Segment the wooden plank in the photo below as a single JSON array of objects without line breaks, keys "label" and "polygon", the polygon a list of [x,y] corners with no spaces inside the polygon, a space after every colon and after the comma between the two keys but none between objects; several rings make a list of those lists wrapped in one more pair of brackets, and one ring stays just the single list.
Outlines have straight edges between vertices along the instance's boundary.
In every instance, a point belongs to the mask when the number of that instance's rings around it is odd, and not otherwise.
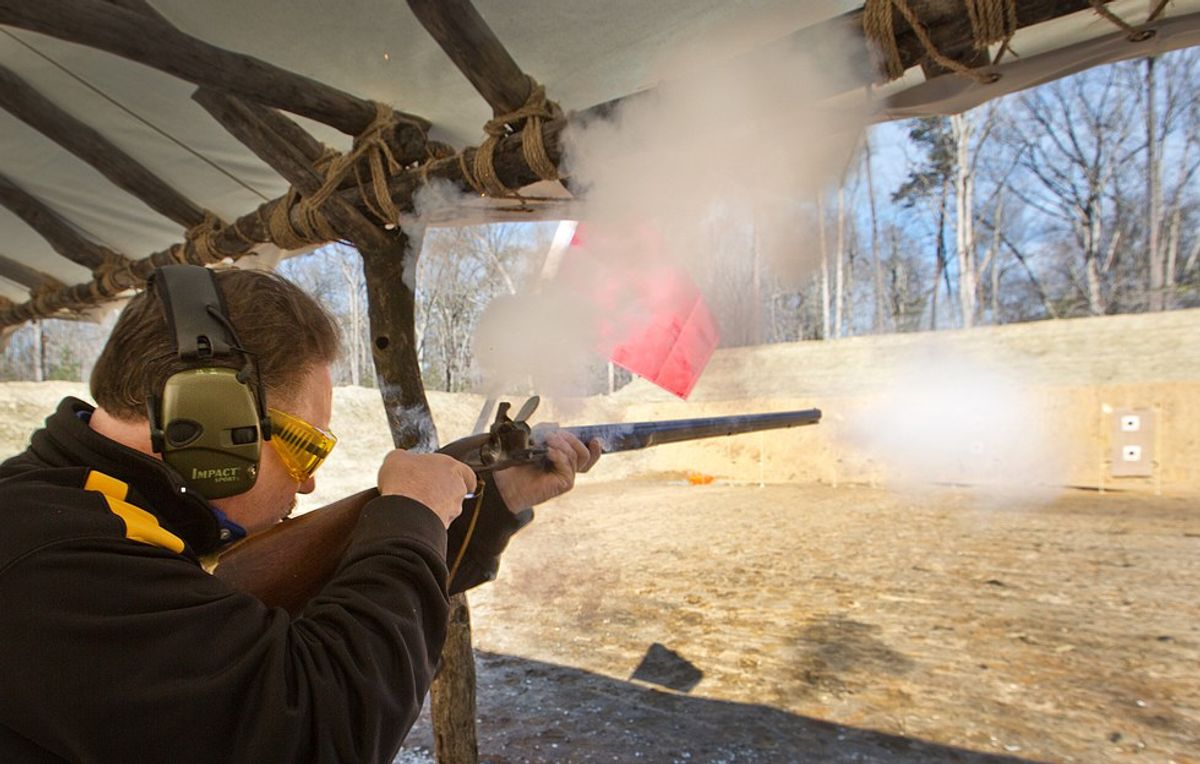
[{"label": "wooden plank", "polygon": [[[192,97],[229,132],[281,175],[304,196],[311,196],[321,188],[324,178],[312,165],[323,154],[323,146],[299,126],[278,112],[211,89],[199,88]],[[321,208],[334,228],[358,247],[383,246],[386,242],[383,232],[347,200],[334,193]]]},{"label": "wooden plank", "polygon": [[139,199],[152,209],[186,228],[196,225],[205,220],[202,209],[119,148],[93,128],[70,114],[48,99],[8,68],[0,66],[0,106],[97,170],[115,185]]},{"label": "wooden plank", "polygon": [[111,258],[113,254],[110,250],[84,237],[70,224],[47,205],[18,186],[4,175],[0,173],[0,203],[19,217],[45,239],[58,254],[92,271]]},{"label": "wooden plank", "polygon": [[530,93],[530,80],[517,64],[469,0],[408,0],[409,7],[428,32],[498,115],[512,112],[524,104]]},{"label": "wooden plank", "polygon": [[[0,23],[67,40],[118,55],[200,85],[221,90],[328,124],[352,136],[368,128],[377,113],[371,102],[305,76],[288,71],[254,57],[216,47],[162,22],[161,17],[123,8],[101,0],[58,0],[53,3],[0,0]],[[415,115],[403,114],[411,129],[425,132],[431,123]]]}]

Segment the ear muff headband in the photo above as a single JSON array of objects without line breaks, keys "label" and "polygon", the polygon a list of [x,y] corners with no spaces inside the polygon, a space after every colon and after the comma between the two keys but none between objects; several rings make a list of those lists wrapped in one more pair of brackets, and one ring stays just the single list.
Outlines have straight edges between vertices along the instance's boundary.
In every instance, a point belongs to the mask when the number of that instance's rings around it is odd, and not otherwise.
[{"label": "ear muff headband", "polygon": [[[194,367],[168,377],[160,394],[147,396],[153,446],[196,492],[211,500],[249,491],[257,479],[262,440],[270,435],[261,384],[256,398],[248,382],[258,373],[252,357],[242,348],[225,313],[224,302],[210,269],[192,265],[171,265],[156,269],[149,282],[162,301],[165,315],[179,359]],[[243,361],[240,370],[216,364],[229,358]]]}]

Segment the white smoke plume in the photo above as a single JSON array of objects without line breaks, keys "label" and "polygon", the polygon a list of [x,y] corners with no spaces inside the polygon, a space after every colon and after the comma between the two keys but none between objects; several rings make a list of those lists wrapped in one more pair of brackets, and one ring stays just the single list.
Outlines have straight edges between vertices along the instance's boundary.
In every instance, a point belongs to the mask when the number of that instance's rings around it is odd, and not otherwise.
[{"label": "white smoke plume", "polygon": [[906,491],[919,491],[940,483],[967,486],[982,504],[1020,497],[1025,504],[1051,500],[1062,491],[1064,463],[1054,445],[1054,433],[1046,430],[1045,402],[1032,394],[1033,386],[1024,384],[998,363],[953,355],[946,348],[918,350],[888,375],[890,382],[868,406],[849,415],[847,423],[848,445],[884,465],[890,487]]},{"label": "white smoke plume", "polygon": [[[583,190],[578,216],[584,223],[589,258],[653,290],[656,267],[684,268],[707,296],[729,287],[729,263],[757,256],[772,273],[796,287],[819,267],[817,242],[812,234],[812,199],[846,170],[868,116],[867,98],[829,98],[863,86],[838,79],[851,69],[846,55],[854,45],[830,38],[822,48],[801,50],[785,41],[729,58],[707,47],[704,65],[680,56],[664,57],[661,81],[651,92],[627,100],[612,117],[569,129],[565,165],[573,187]],[[588,359],[596,360],[607,350],[599,331],[604,320],[588,300],[605,285],[585,275],[541,287],[540,297],[522,297],[522,306],[493,310],[476,341],[486,375],[503,377],[516,371],[531,376],[539,393],[570,394]],[[610,295],[608,314],[634,320],[640,309],[636,299]]]}]

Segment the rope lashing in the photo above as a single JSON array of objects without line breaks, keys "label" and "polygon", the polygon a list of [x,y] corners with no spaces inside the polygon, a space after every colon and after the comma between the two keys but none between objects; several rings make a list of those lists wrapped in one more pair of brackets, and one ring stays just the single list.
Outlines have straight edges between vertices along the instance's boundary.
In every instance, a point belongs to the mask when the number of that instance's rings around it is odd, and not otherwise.
[{"label": "rope lashing", "polygon": [[1093,10],[1099,15],[1112,23],[1126,33],[1127,39],[1131,42],[1142,42],[1151,38],[1155,35],[1155,31],[1145,27],[1154,22],[1164,10],[1170,0],[1160,0],[1148,16],[1145,22],[1139,26],[1133,26],[1115,14],[1100,0],[1089,0]]},{"label": "rope lashing", "polygon": [[[351,150],[344,154],[327,147],[314,164],[314,169],[323,175],[321,184],[312,194],[302,195],[293,185],[282,200],[269,206],[265,212],[260,208],[258,215],[273,242],[282,249],[295,249],[312,244],[336,240],[344,236],[330,223],[322,208],[352,172],[360,197],[369,211],[383,224],[395,224],[401,212],[391,198],[388,183],[391,177],[404,169],[392,150],[388,138],[401,122],[416,124],[402,118],[386,105],[376,102],[376,116],[368,127],[355,138]],[[368,177],[364,178],[360,166],[365,161]]]},{"label": "rope lashing", "polygon": [[120,274],[127,274],[131,263],[127,258],[120,254],[106,249],[101,263],[92,271],[93,281],[89,286],[89,293],[98,300],[115,296],[125,289],[122,285],[126,281],[120,278]]},{"label": "rope lashing", "polygon": [[[898,12],[910,26],[927,56],[945,69],[976,80],[982,84],[990,84],[998,79],[998,74],[972,68],[947,56],[938,49],[926,28],[906,0],[866,0],[863,11],[862,21],[864,34],[877,48],[880,59],[879,63],[886,80],[897,79],[904,74],[905,69],[896,38],[893,12]],[[986,50],[992,43],[1008,41],[1017,29],[1016,0],[964,0],[972,31],[972,46],[979,50]]]},{"label": "rope lashing", "polygon": [[976,49],[985,50],[994,43],[1008,41],[1017,30],[1016,0],[964,0],[972,30],[973,44]]},{"label": "rope lashing", "polygon": [[48,279],[30,292],[33,317],[48,317],[66,306],[65,301],[59,298],[58,293],[65,287],[62,283],[52,279]]},{"label": "rope lashing", "polygon": [[429,181],[428,173],[433,163],[441,159],[448,158],[456,154],[452,146],[442,142],[430,140],[426,144],[425,151],[426,155],[425,159],[420,165],[418,169],[418,174],[422,185],[428,185]]},{"label": "rope lashing", "polygon": [[[459,155],[459,164],[464,178],[470,186],[482,195],[497,197],[516,197],[515,191],[505,186],[495,171],[494,162],[495,149],[499,142],[523,122],[522,135],[522,151],[525,162],[536,175],[544,180],[559,180],[557,166],[548,158],[542,135],[542,126],[545,121],[561,118],[562,112],[558,104],[545,98],[545,88],[529,76],[530,93],[525,103],[519,108],[509,113],[500,115],[487,122],[484,127],[486,138],[478,149],[465,149]],[[473,151],[473,157],[468,162],[467,151]]]},{"label": "rope lashing", "polygon": [[225,255],[221,253],[214,241],[214,237],[223,229],[224,223],[213,213],[206,210],[202,221],[185,232],[185,243],[178,248],[182,253],[174,255],[182,262],[203,265],[219,262],[224,259]]}]

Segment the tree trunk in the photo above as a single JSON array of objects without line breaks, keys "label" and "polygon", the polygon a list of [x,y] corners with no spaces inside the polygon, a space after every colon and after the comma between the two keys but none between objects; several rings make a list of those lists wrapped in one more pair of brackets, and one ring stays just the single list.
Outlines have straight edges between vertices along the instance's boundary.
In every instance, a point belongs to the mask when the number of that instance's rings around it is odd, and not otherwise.
[{"label": "tree trunk", "polygon": [[360,342],[363,320],[358,280],[355,268],[344,258],[340,258],[338,264],[348,291],[349,326],[347,330],[347,346],[350,377],[350,381],[353,386],[359,386],[361,378],[361,363]]},{"label": "tree trunk", "polygon": [[883,269],[880,253],[877,206],[874,191],[871,142],[869,131],[864,138],[864,156],[871,226],[871,253],[873,273],[873,299],[874,303],[873,322],[873,332],[878,333],[886,332],[884,303],[885,299]]},{"label": "tree trunk", "polygon": [[1165,305],[1164,294],[1164,271],[1163,254],[1160,242],[1162,219],[1161,158],[1157,134],[1155,57],[1146,57],[1145,89],[1146,93],[1146,112],[1145,117],[1147,140],[1147,196],[1148,200],[1147,221],[1147,255],[1149,267],[1149,281],[1148,310],[1153,311],[1162,311]]},{"label": "tree trunk", "polygon": [[1099,242],[1101,234],[1101,223],[1099,217],[1099,211],[1094,204],[1090,204],[1085,212],[1086,231],[1085,242],[1085,272],[1089,312],[1093,315],[1103,315],[1105,310],[1100,263]]},{"label": "tree trunk", "polygon": [[[931,306],[930,329],[935,331],[937,327],[938,292],[941,280],[946,271],[946,261],[945,222],[948,203],[948,184],[943,181],[939,203],[936,248],[936,265],[931,294]],[[949,284],[947,284],[947,292],[950,293]]]},{"label": "tree trunk", "polygon": [[956,212],[956,257],[959,273],[958,294],[963,327],[968,328],[974,325],[976,309],[977,279],[975,250],[973,197],[974,183],[970,152],[970,143],[973,126],[967,114],[963,113],[951,116],[956,151],[955,174]]},{"label": "tree trunk", "polygon": [[845,177],[843,176],[837,195],[837,217],[834,305],[833,337],[838,338],[842,337],[844,322],[845,292],[846,288],[845,269]]},{"label": "tree trunk", "polygon": [[1175,289],[1176,281],[1175,274],[1178,264],[1178,257],[1182,222],[1181,217],[1182,211],[1180,207],[1176,206],[1172,213],[1168,228],[1164,285],[1165,290],[1164,303],[1164,309],[1170,309],[1174,307],[1175,299]]},{"label": "tree trunk", "polygon": [[831,338],[831,314],[829,256],[827,243],[825,211],[823,199],[820,195],[817,199],[817,219],[819,248],[821,259],[821,277],[822,339],[827,340]]},{"label": "tree trunk", "polygon": [[33,381],[38,382],[46,381],[46,364],[44,334],[44,321],[36,320],[32,322],[33,331],[31,364]]}]

